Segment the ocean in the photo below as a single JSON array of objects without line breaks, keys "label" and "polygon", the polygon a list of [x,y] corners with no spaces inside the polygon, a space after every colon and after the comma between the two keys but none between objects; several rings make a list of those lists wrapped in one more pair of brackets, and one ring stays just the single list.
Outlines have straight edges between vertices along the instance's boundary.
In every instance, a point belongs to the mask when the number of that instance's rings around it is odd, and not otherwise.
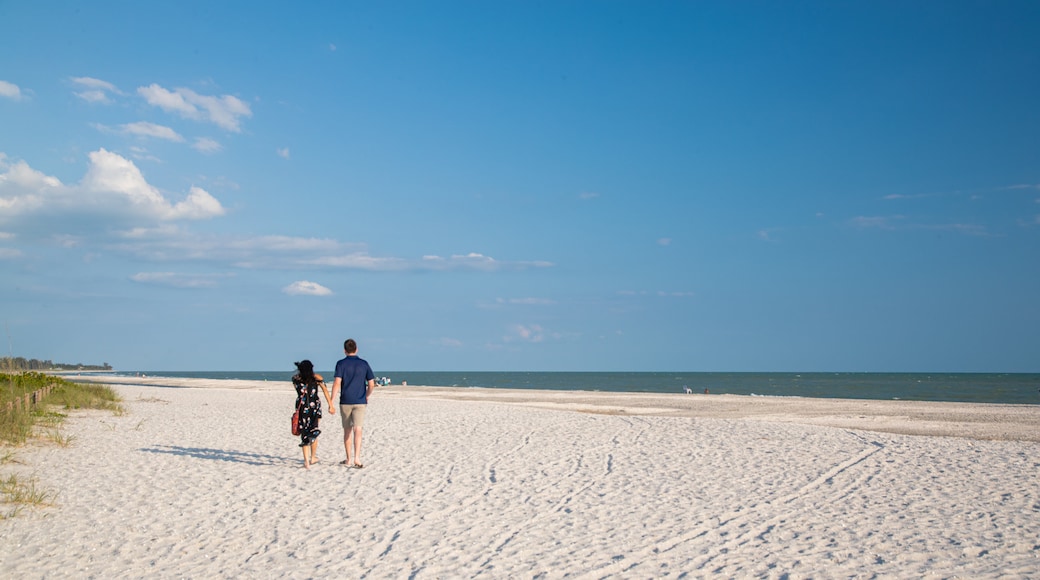
[{"label": "ocean", "polygon": [[[432,386],[654,393],[684,393],[687,386],[696,394],[737,394],[741,395],[890,400],[909,400],[1012,404],[1040,404],[1040,374],[1006,373],[818,373],[632,372],[467,372],[376,371],[377,376],[387,376],[395,385],[404,382],[412,386]],[[293,370],[258,372],[210,371],[188,372],[166,371],[114,372],[117,375],[146,374],[150,376],[271,381],[289,381]],[[331,379],[333,371],[317,371],[324,376]]]}]

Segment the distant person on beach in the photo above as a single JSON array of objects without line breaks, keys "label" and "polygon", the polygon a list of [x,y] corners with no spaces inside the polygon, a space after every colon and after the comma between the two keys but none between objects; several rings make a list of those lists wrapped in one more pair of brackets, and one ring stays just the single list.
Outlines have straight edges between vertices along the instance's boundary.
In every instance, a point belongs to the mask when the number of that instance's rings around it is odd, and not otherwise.
[{"label": "distant person on beach", "polygon": [[344,445],[346,457],[342,464],[349,467],[362,468],[361,456],[362,440],[362,430],[368,399],[375,387],[375,376],[368,363],[357,356],[358,347],[354,339],[347,339],[344,344],[345,357],[337,362],[333,390],[333,400],[338,397],[344,434]]},{"label": "distant person on beach", "polygon": [[318,463],[317,451],[318,445],[317,439],[320,434],[319,421],[322,416],[322,408],[318,394],[319,387],[323,392],[330,409],[334,413],[333,402],[322,376],[314,373],[312,361],[305,360],[294,363],[297,368],[297,373],[291,379],[298,396],[295,407],[299,409],[299,427],[305,468],[309,469],[312,464]]}]

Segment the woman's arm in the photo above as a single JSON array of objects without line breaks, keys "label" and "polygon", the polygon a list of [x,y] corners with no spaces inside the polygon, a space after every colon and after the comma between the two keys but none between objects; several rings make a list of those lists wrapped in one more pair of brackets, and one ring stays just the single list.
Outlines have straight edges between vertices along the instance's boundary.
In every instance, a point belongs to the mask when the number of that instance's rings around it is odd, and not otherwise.
[{"label": "woman's arm", "polygon": [[332,414],[335,414],[335,412],[332,399],[328,390],[326,384],[323,380],[319,378],[319,384],[323,392],[328,403],[328,406]]}]

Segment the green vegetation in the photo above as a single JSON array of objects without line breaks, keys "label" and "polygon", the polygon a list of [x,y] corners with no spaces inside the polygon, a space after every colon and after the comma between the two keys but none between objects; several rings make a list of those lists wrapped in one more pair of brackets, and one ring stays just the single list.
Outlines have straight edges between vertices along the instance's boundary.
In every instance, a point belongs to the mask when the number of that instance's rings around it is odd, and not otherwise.
[{"label": "green vegetation", "polygon": [[74,364],[60,363],[55,363],[49,360],[26,359],[22,357],[0,357],[0,371],[52,371],[56,370],[71,371],[84,371],[88,370],[95,371],[109,371],[113,368],[106,362],[101,365],[85,365],[81,363]]},{"label": "green vegetation", "polygon": [[6,478],[0,480],[0,496],[4,503],[13,506],[6,513],[0,512],[0,520],[16,517],[26,507],[37,507],[48,505],[52,494],[38,488],[35,478],[23,479],[15,475],[11,475]]},{"label": "green vegetation", "polygon": [[[117,394],[107,386],[75,383],[56,377],[34,372],[24,372],[20,374],[0,374],[0,445],[20,445],[35,435],[61,447],[67,447],[73,444],[75,437],[61,433],[60,426],[67,415],[55,409],[103,409],[118,414],[124,413]],[[12,475],[0,479],[0,504],[11,507],[0,512],[0,520],[17,516],[25,508],[47,505],[51,494],[38,488],[35,478],[26,479]],[[51,386],[50,392],[33,407],[9,405],[13,401],[24,401],[25,395],[38,391]],[[11,449],[0,448],[0,465],[17,462]]]},{"label": "green vegetation", "polygon": [[[40,422],[54,428],[66,416],[48,409],[54,405],[66,409],[99,409],[108,410],[121,415],[123,410],[119,403],[119,397],[110,387],[99,385],[74,383],[61,378],[34,372],[26,372],[19,374],[0,374],[0,442],[17,445],[25,442],[33,433],[33,427]],[[23,399],[25,395],[48,387],[53,387],[50,392],[36,407],[8,406],[10,402]],[[52,436],[53,441],[72,441],[68,438]]]}]

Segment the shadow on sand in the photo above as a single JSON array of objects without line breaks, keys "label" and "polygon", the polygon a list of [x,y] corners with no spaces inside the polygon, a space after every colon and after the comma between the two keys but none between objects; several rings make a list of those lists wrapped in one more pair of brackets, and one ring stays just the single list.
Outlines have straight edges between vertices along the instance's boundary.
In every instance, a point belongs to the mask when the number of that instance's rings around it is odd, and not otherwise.
[{"label": "shadow on sand", "polygon": [[164,446],[159,445],[141,449],[142,452],[194,457],[200,459],[238,463],[261,466],[291,466],[299,463],[298,459],[290,459],[286,457],[222,449],[202,448],[194,448],[175,446]]}]

